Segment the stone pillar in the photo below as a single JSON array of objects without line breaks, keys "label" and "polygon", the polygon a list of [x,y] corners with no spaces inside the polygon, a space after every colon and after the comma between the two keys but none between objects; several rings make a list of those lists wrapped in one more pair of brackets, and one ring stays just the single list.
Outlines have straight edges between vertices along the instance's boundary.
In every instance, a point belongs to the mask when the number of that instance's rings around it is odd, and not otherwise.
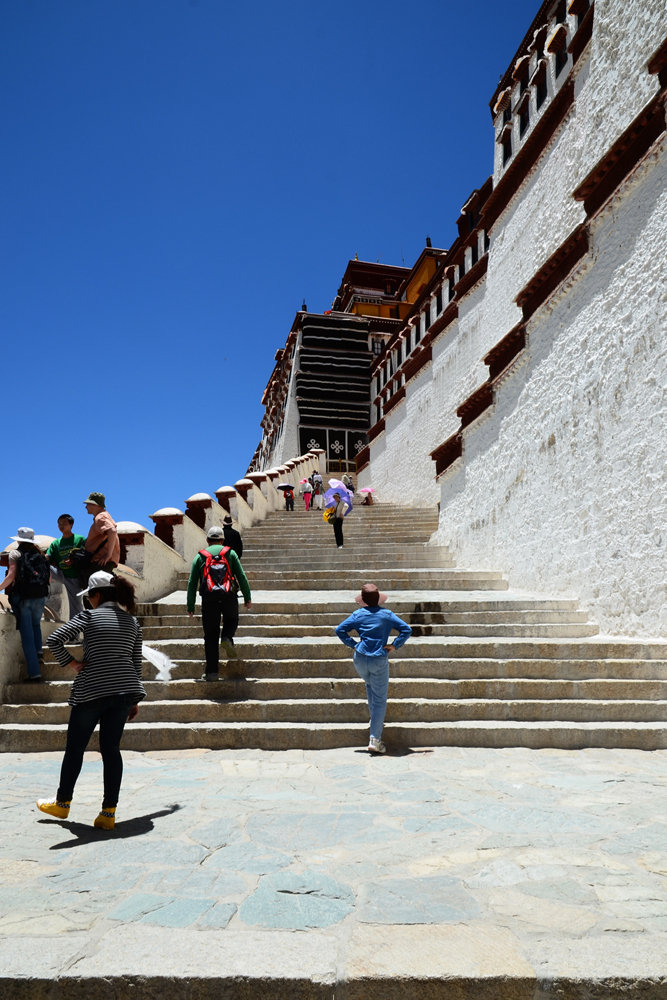
[{"label": "stone pillar", "polygon": [[327,473],[326,452],[322,449],[313,449],[312,453],[315,459],[316,466],[315,464],[316,471],[319,471],[324,481]]},{"label": "stone pillar", "polygon": [[124,566],[119,567],[121,574],[125,566],[131,571],[128,575],[135,588],[137,600],[144,602],[156,600],[176,590],[178,574],[189,568],[183,557],[170,546],[137,522],[122,521],[117,523],[117,527],[121,548],[121,559]]},{"label": "stone pillar", "polygon": [[193,520],[185,517],[184,513],[176,508],[163,508],[150,515],[156,526],[156,536],[173,548],[189,563],[193,560],[198,551],[206,545],[206,533],[195,524]]},{"label": "stone pillar", "polygon": [[[264,520],[269,510],[268,502],[261,489],[260,483],[256,481],[255,474],[247,477],[235,485],[237,489],[243,484],[251,483],[251,487],[248,491],[248,496],[252,498],[250,504],[252,507],[254,516],[256,521]],[[260,480],[264,478],[260,473]]]},{"label": "stone pillar", "polygon": [[191,519],[194,523],[206,533],[211,526],[222,526],[225,515],[231,513],[213,499],[209,494],[199,493],[194,495],[185,501],[186,505],[185,515]]},{"label": "stone pillar", "polygon": [[254,522],[253,514],[252,510],[243,497],[234,487],[224,486],[215,491],[219,504],[227,510],[237,523],[241,531],[251,527]]}]

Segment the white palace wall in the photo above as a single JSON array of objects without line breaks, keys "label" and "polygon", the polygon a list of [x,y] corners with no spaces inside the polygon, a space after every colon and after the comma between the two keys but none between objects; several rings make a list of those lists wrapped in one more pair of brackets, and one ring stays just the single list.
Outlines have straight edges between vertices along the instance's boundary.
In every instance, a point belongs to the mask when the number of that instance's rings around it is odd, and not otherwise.
[{"label": "white palace wall", "polygon": [[496,396],[495,407],[466,433],[463,460],[442,476],[441,517],[437,538],[451,546],[459,565],[504,569],[514,587],[572,593],[590,608],[604,631],[637,635],[667,634],[667,615],[664,587],[667,543],[666,451],[667,405],[665,400],[667,296],[664,259],[667,176],[664,157],[644,164],[597,220],[592,233],[592,257],[529,325],[526,355],[518,371],[511,371]]},{"label": "white palace wall", "polygon": [[482,358],[523,319],[515,298],[588,215],[573,193],[660,89],[657,76],[647,72],[647,62],[665,38],[664,4],[655,0],[595,0],[592,39],[574,71],[574,102],[533,168],[491,228],[487,274],[459,303],[459,316],[432,341],[432,361],[405,384],[405,398],[386,413],[384,430],[370,442],[369,461],[358,482],[375,486],[378,498],[420,504],[441,501],[438,541],[449,544],[460,566],[503,570],[512,586],[570,594],[586,604],[604,631],[637,635],[667,634],[664,587],[667,543],[665,384],[667,380],[665,246],[667,242],[664,141],[625,178],[605,207],[589,219],[589,248],[572,272],[526,322],[526,347],[494,386],[494,404],[462,432],[463,454],[436,480],[431,452],[460,429],[457,408],[490,377]]}]

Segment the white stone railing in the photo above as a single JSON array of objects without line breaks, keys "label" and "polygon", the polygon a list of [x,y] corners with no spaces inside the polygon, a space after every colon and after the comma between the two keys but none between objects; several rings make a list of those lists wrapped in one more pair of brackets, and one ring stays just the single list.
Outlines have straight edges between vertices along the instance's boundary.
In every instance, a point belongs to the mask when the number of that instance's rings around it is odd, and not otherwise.
[{"label": "white stone railing", "polygon": [[198,493],[187,500],[185,512],[174,508],[163,508],[150,515],[155,524],[155,535],[143,526],[132,522],[119,522],[118,528],[123,554],[123,564],[131,573],[139,602],[151,602],[175,590],[179,572],[188,571],[195,554],[205,545],[207,529],[213,525],[222,525],[224,516],[231,515],[242,532],[261,522],[270,513],[285,506],[283,494],[276,487],[287,476],[296,484],[316,471],[326,473],[326,459],[323,451],[316,451],[292,460],[277,468],[261,473],[253,473],[230,486],[223,486],[214,492],[216,499],[205,493]]},{"label": "white stone railing", "polygon": [[[215,491],[216,499],[205,493],[195,494],[186,501],[186,509],[162,508],[150,516],[155,525],[155,533],[137,522],[121,521],[117,525],[122,551],[120,572],[129,576],[134,584],[138,602],[152,602],[176,589],[179,574],[188,570],[196,552],[205,545],[207,529],[213,525],[222,525],[224,517],[230,514],[242,532],[265,519],[268,514],[284,507],[284,495],[275,487],[288,476],[296,487],[299,481],[315,472],[326,473],[326,454],[319,450],[291,460],[278,468],[252,474],[240,480],[233,486],[224,486]],[[0,605],[0,704],[4,699],[4,686],[18,681],[24,668],[19,634],[16,629],[14,616]],[[56,585],[47,603],[60,618],[65,616],[67,605],[63,587]],[[42,632],[45,637],[58,626],[50,622],[42,621]]]}]

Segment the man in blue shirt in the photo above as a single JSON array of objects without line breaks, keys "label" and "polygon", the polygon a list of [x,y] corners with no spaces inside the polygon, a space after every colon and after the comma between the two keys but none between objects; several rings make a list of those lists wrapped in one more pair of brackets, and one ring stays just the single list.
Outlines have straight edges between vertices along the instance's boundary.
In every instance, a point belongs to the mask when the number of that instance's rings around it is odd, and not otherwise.
[{"label": "man in blue shirt", "polygon": [[[412,630],[407,624],[388,609],[379,606],[387,599],[374,584],[364,584],[360,595],[355,599],[362,607],[337,626],[336,633],[343,643],[354,650],[354,667],[365,683],[370,716],[370,733],[368,752],[381,755],[387,751],[381,739],[386,711],[389,673],[388,653],[400,648],[411,635]],[[398,635],[392,644],[387,644],[391,631],[397,631]],[[355,642],[350,635],[353,630],[359,634],[359,640]]]}]

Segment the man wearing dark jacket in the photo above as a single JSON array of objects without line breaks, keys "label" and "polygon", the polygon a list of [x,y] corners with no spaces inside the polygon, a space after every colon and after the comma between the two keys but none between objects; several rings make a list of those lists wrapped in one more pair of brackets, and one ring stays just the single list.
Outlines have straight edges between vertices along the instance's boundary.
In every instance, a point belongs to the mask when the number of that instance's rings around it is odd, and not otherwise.
[{"label": "man wearing dark jacket", "polygon": [[[222,527],[215,525],[209,528],[207,534],[207,546],[194,557],[190,573],[187,594],[187,611],[190,618],[194,617],[197,589],[201,595],[206,667],[206,673],[202,679],[209,681],[219,680],[219,645],[223,647],[229,660],[236,657],[233,638],[237,628],[239,615],[237,592],[239,585],[242,591],[246,608],[251,609],[251,591],[241,564],[235,552],[224,545],[224,533]],[[206,576],[207,554],[218,558],[222,552],[231,576],[226,590],[208,590]]]},{"label": "man wearing dark jacket", "polygon": [[239,532],[233,528],[232,516],[228,515],[223,518],[224,541],[225,545],[231,548],[241,560],[243,551],[243,545],[242,538]]}]

